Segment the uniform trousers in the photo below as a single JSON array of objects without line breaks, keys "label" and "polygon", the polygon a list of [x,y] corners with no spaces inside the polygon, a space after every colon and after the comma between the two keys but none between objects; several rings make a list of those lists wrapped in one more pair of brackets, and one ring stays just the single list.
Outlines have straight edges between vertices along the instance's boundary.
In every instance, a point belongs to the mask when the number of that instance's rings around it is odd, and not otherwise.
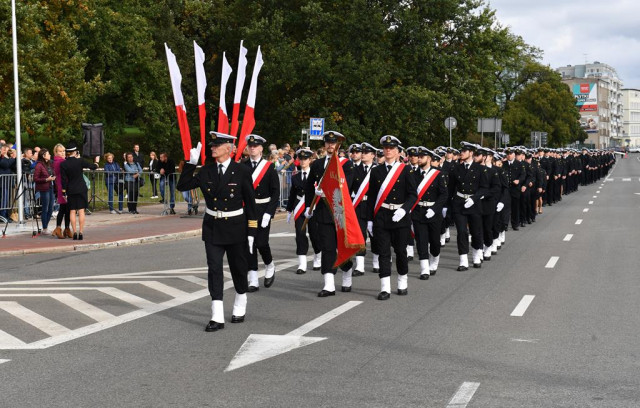
[{"label": "uniform trousers", "polygon": [[453,216],[457,232],[458,255],[465,255],[469,253],[469,232],[471,235],[471,246],[475,249],[482,249],[483,242],[482,235],[483,237],[482,228],[482,216],[479,214],[465,214],[455,213]]},{"label": "uniform trousers", "polygon": [[519,223],[525,223],[529,221],[531,209],[531,190],[528,186],[522,194],[520,198],[520,218]]},{"label": "uniform trousers", "polygon": [[301,214],[295,222],[295,229],[296,237],[295,235],[296,247],[296,255],[306,255],[308,251],[309,247],[309,241],[307,235],[307,225],[310,229],[311,224],[310,220],[303,229],[303,225],[306,218]]},{"label": "uniform trousers", "polygon": [[257,232],[255,240],[255,244],[256,250],[253,251],[253,254],[247,253],[248,258],[249,270],[258,270],[258,259],[257,257],[259,252],[265,265],[270,264],[273,260],[269,244],[269,236],[271,223],[265,228],[259,226]]},{"label": "uniform trousers", "polygon": [[410,234],[410,227],[404,227],[389,229],[373,226],[373,235],[375,238],[375,248],[379,256],[379,278],[389,277],[391,274],[391,247],[393,247],[396,257],[396,266],[399,275],[406,275],[408,271],[407,245]]},{"label": "uniform trousers", "polygon": [[358,217],[358,222],[362,233],[364,238],[365,246],[361,251],[356,254],[358,256],[365,256],[366,254],[366,247],[367,233],[368,235],[367,228],[367,220],[363,218]]},{"label": "uniform trousers", "polygon": [[205,246],[208,270],[208,287],[212,300],[223,300],[223,294],[224,283],[223,274],[223,258],[226,251],[229,266],[235,290],[239,294],[245,294],[248,288],[247,271],[248,273],[247,260],[248,246],[246,242],[224,245],[219,245],[213,244],[205,240]]},{"label": "uniform trousers", "polygon": [[494,229],[495,223],[494,219],[497,213],[495,211],[488,214],[483,214],[482,217],[483,241],[484,245],[488,247],[493,244],[494,236]]},{"label": "uniform trousers", "polygon": [[521,197],[520,195],[516,196],[511,195],[511,219],[512,227],[516,227],[515,228],[519,227],[520,221],[520,205]]},{"label": "uniform trousers", "polygon": [[418,255],[420,260],[424,260],[429,258],[429,252],[434,257],[439,256],[441,251],[440,238],[440,231],[442,223],[442,217],[437,215],[436,214],[431,222],[425,223],[413,221],[413,225]]}]

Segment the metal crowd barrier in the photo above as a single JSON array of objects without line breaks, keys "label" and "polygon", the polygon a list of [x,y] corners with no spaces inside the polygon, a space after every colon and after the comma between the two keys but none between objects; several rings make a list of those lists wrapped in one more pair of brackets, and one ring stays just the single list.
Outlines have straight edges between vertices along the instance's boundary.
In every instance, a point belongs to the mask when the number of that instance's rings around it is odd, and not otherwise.
[{"label": "metal crowd barrier", "polygon": [[[10,217],[14,221],[18,221],[18,189],[19,185],[18,181],[17,174],[4,174],[0,176],[0,223],[6,223]],[[22,175],[24,214],[25,218],[32,218],[37,213],[40,206],[39,194],[34,190],[33,173],[25,173]]]}]

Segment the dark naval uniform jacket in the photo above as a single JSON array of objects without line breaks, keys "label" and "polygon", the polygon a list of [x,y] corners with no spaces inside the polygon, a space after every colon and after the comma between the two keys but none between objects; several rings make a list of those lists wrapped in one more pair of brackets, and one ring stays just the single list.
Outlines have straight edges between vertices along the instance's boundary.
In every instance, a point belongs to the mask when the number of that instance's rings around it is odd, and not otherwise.
[{"label": "dark naval uniform jacket", "polygon": [[489,183],[489,192],[484,197],[481,201],[482,209],[482,215],[489,215],[495,213],[497,204],[502,198],[502,184],[498,170],[496,167],[487,167],[485,166]]},{"label": "dark naval uniform jacket", "polygon": [[[414,208],[411,214],[412,222],[427,223],[432,223],[442,218],[442,208],[446,205],[449,198],[448,181],[448,174],[440,170],[440,172],[435,178],[427,190],[421,198],[419,203]],[[422,180],[426,175],[421,174],[422,170],[418,170],[417,174],[420,176],[417,179],[416,191]],[[432,218],[427,219],[426,216],[428,209],[432,209],[435,214]],[[420,203],[434,203],[428,206],[420,205]]]},{"label": "dark naval uniform jacket", "polygon": [[[303,171],[301,170],[295,174],[291,178],[291,182],[290,191],[287,204],[286,211],[289,212],[293,212],[297,205],[299,200],[298,197],[302,197],[304,200],[305,188],[305,184],[309,178],[309,174],[307,176],[307,180],[303,183],[302,178]],[[310,169],[307,170],[310,174]]]},{"label": "dark naval uniform jacket", "polygon": [[[261,223],[263,215],[267,212],[272,217],[272,219],[279,204],[280,196],[280,184],[278,175],[272,163],[270,163],[262,179],[255,189],[255,198],[257,201],[269,198],[271,199],[266,203],[256,203],[256,216],[259,224]],[[250,176],[253,174],[253,168],[251,160],[247,160],[242,164],[248,168]],[[265,159],[260,159],[259,164]]]},{"label": "dark naval uniform jacket", "polygon": [[[509,186],[509,190],[512,197],[517,198],[521,196],[521,188],[524,184],[527,176],[526,171],[521,161],[514,160],[510,165],[508,161],[504,161],[503,167],[506,178]],[[514,184],[514,180],[519,180],[518,185]]]},{"label": "dark naval uniform jacket", "polygon": [[208,213],[204,215],[202,230],[202,240],[217,245],[230,245],[247,241],[247,236],[255,236],[257,229],[257,214],[251,175],[249,168],[232,160],[219,181],[217,163],[201,167],[198,173],[194,174],[196,166],[186,162],[177,184],[177,189],[182,192],[197,188],[201,189],[207,208],[213,211],[222,211],[229,212],[244,209],[243,215],[226,218],[215,218]]},{"label": "dark naval uniform jacket", "polygon": [[[327,165],[331,157],[325,157],[314,161],[311,165],[307,184],[305,187],[305,201],[306,208],[310,208],[312,202],[315,196],[315,189],[316,183],[319,185],[325,171],[325,162]],[[334,220],[331,211],[327,207],[324,199],[319,198],[313,212],[313,219],[314,217],[318,223],[334,224]],[[345,175],[346,181],[350,192],[353,179],[353,164],[349,159],[341,166]]]},{"label": "dark naval uniform jacket", "polygon": [[[368,221],[373,221],[373,226],[386,229],[405,228],[410,228],[411,224],[411,220],[410,211],[417,199],[417,180],[409,165],[405,165],[395,184],[384,202],[398,207],[393,210],[381,207],[374,219],[375,202],[381,187],[388,173],[387,164],[384,163],[373,168],[371,172],[370,183],[368,195],[372,201],[368,206]],[[392,218],[397,208],[402,208],[406,211],[406,215],[398,222],[393,222]]]},{"label": "dark naval uniform jacket", "polygon": [[[449,180],[453,193],[451,197],[452,208],[455,213],[467,215],[468,214],[481,214],[481,198],[489,193],[489,181],[487,168],[479,163],[472,162],[468,170],[463,163],[455,164],[449,175]],[[467,196],[473,200],[474,204],[469,208],[464,208],[465,198],[459,194]]]},{"label": "dark naval uniform jacket", "polygon": [[[368,172],[371,172],[376,166],[375,162],[368,166],[366,173],[364,167],[364,163],[361,162],[360,164],[354,167],[353,174],[353,181],[350,190],[352,201],[360,188]],[[368,214],[368,207],[371,203],[370,195],[369,190],[364,194],[362,199],[357,207],[355,207],[355,211],[357,216],[360,220],[367,220]]]}]

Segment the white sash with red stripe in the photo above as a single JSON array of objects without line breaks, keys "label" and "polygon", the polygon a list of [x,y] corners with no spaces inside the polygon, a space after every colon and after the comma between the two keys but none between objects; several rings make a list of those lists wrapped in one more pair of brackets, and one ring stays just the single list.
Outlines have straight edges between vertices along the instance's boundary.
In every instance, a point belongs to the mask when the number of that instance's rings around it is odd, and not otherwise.
[{"label": "white sash with red stripe", "polygon": [[369,188],[369,184],[371,168],[370,168],[365,177],[358,190],[353,198],[353,205],[355,209],[359,204],[367,192]]},{"label": "white sash with red stripe", "polygon": [[293,211],[294,215],[294,220],[298,220],[299,216],[303,214],[305,210],[305,199],[304,194],[297,204]]},{"label": "white sash with red stripe", "polygon": [[423,179],[417,188],[417,195],[418,197],[416,203],[412,207],[412,211],[420,201],[434,180],[436,176],[441,172],[435,168],[430,168],[430,170],[425,174]]},{"label": "white sash with red stripe", "polygon": [[254,170],[252,174],[253,184],[254,189],[258,186],[261,181],[269,168],[270,162],[263,159],[262,158]]},{"label": "white sash with red stripe", "polygon": [[399,162],[395,162],[382,184],[377,196],[375,205],[374,210],[374,216],[375,216],[388,196],[392,189],[395,183],[402,172],[406,164]]}]

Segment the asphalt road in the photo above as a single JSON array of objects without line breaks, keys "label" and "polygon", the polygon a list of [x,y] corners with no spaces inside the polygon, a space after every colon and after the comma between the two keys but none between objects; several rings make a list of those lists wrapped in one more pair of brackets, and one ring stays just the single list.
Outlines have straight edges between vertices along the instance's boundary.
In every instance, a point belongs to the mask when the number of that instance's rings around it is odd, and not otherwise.
[{"label": "asphalt road", "polygon": [[[274,287],[250,294],[246,323],[230,324],[217,334],[202,331],[210,316],[210,304],[203,284],[205,259],[202,243],[196,239],[79,253],[45,254],[0,259],[0,407],[130,406],[231,407],[265,406],[304,407],[636,407],[640,406],[640,276],[638,272],[638,209],[640,205],[640,160],[636,154],[627,159],[620,160],[610,178],[565,197],[560,205],[546,208],[535,224],[507,234],[507,245],[481,268],[458,273],[454,240],[444,248],[438,274],[427,281],[418,280],[419,266],[417,259],[410,264],[409,295],[378,302],[379,281],[367,257],[367,275],[354,279],[353,292],[322,299],[315,297],[323,285],[319,271],[297,276],[292,228],[280,220],[273,225],[272,249],[279,266]],[[230,319],[233,289],[225,291],[225,316]]]}]

